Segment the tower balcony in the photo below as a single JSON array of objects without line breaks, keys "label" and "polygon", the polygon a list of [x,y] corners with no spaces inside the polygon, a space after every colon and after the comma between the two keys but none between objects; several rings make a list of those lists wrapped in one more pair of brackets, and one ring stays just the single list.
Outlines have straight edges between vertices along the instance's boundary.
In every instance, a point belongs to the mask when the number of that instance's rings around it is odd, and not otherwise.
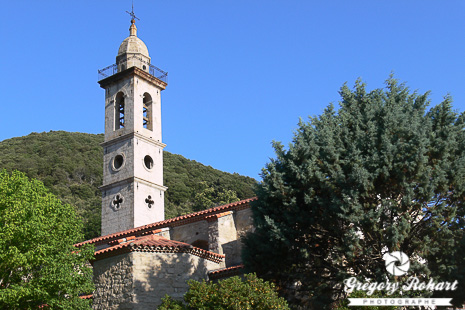
[{"label": "tower balcony", "polygon": [[167,83],[167,79],[168,73],[152,65],[141,57],[136,55],[131,56],[116,63],[102,69],[98,70],[98,81],[102,80],[111,76],[117,73],[134,66],[139,67],[153,76],[158,79],[166,83]]}]

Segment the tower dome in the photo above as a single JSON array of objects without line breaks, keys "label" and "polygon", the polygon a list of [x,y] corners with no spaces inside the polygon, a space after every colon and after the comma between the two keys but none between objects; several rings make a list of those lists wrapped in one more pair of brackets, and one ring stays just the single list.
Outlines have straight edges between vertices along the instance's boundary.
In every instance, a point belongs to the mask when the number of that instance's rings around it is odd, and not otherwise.
[{"label": "tower dome", "polygon": [[122,42],[119,48],[118,52],[118,56],[127,53],[139,53],[147,57],[149,57],[148,49],[147,48],[145,44],[142,40],[135,36],[129,36]]},{"label": "tower dome", "polygon": [[137,29],[135,25],[135,21],[136,20],[132,19],[130,29],[129,27],[130,36],[123,40],[118,50],[118,53],[116,58],[116,62],[118,66],[118,72],[119,72],[134,66],[138,67],[148,72],[150,65],[150,58],[148,50],[146,45],[141,39],[137,37]]},{"label": "tower dome", "polygon": [[133,18],[131,21],[130,32],[130,36],[125,39],[121,44],[118,51],[118,56],[127,53],[139,53],[147,57],[149,57],[148,49],[143,41],[137,37],[137,29],[135,25],[135,21]]}]

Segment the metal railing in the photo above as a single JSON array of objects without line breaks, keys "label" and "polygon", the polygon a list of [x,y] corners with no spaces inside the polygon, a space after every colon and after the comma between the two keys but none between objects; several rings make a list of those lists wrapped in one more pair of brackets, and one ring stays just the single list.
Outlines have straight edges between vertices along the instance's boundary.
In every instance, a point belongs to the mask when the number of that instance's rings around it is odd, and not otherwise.
[{"label": "metal railing", "polygon": [[113,64],[109,66],[102,69],[98,70],[98,81],[102,80],[115,74],[118,73],[118,65],[121,66],[133,59],[139,60],[141,62],[145,64],[149,67],[149,72],[151,75],[164,82],[167,83],[167,79],[168,73],[156,67],[145,61],[140,57],[134,55],[125,60],[122,61],[118,64]]}]

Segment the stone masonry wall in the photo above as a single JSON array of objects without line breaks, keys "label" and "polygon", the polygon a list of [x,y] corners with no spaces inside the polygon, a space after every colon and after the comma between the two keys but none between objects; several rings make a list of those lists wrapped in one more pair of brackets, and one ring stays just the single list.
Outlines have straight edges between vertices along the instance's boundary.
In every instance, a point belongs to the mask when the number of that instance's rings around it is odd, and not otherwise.
[{"label": "stone masonry wall", "polygon": [[167,294],[181,301],[188,288],[187,280],[191,279],[198,280],[207,279],[207,271],[218,269],[218,264],[191,254],[183,253],[161,253],[139,252],[133,252],[134,264],[134,291],[135,295],[134,304],[134,309],[143,310],[153,310],[161,303],[161,299]]},{"label": "stone masonry wall", "polygon": [[252,211],[250,208],[248,209],[241,210],[234,213],[234,221],[236,228],[236,237],[237,241],[236,241],[233,253],[229,256],[233,256],[229,259],[227,259],[227,263],[231,263],[231,265],[242,263],[242,256],[241,258],[242,252],[243,244],[241,239],[246,233],[254,230],[252,215]]},{"label": "stone masonry wall", "polygon": [[253,226],[252,211],[249,207],[248,209],[241,210],[234,213],[234,221],[236,226],[236,230],[238,235],[238,238],[241,237],[246,233],[253,230]]},{"label": "stone masonry wall", "polygon": [[218,268],[233,266],[242,263],[241,255],[242,247],[241,237],[249,231],[253,229],[252,215],[250,209],[245,209],[224,214],[218,218],[213,217],[208,220],[200,221],[174,227],[170,229],[170,239],[187,243],[192,244],[196,241],[200,240],[204,240],[208,241],[208,250],[220,254],[226,255],[225,261]]},{"label": "stone masonry wall", "polygon": [[240,240],[238,240],[236,228],[233,214],[222,217],[218,219],[219,232],[219,236],[218,241],[220,245],[220,254],[225,254],[225,263],[226,267],[237,265],[242,262],[240,250]]},{"label": "stone masonry wall", "polygon": [[207,272],[219,268],[220,264],[186,253],[164,253],[142,252],[131,252],[100,260],[94,262],[94,281],[95,285],[93,309],[118,310],[134,309],[143,310],[154,310],[161,302],[166,293],[176,299],[181,300],[188,289],[187,280],[192,279],[200,281],[207,278]]},{"label": "stone masonry wall", "polygon": [[198,240],[208,240],[208,225],[206,221],[199,221],[180,226],[176,226],[170,229],[170,239],[191,244]]},{"label": "stone masonry wall", "polygon": [[134,279],[133,278],[133,264],[132,253],[128,253],[113,257],[107,258],[94,262],[93,266],[95,290],[93,294],[94,298],[93,309],[105,309],[109,310],[116,309],[134,309],[133,304]]}]

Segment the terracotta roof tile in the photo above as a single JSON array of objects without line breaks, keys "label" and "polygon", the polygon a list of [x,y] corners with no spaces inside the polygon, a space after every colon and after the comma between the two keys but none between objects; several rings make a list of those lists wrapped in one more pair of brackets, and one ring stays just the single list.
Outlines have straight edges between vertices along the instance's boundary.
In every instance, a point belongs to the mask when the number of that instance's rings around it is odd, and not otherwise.
[{"label": "terracotta roof tile", "polygon": [[95,256],[96,260],[102,259],[108,257],[130,252],[137,252],[141,251],[145,252],[166,253],[188,253],[194,255],[219,263],[224,259],[225,255],[215,253],[198,248],[186,243],[167,239],[157,235],[148,235],[146,236],[141,236],[128,241],[124,241],[113,246],[96,251]]},{"label": "terracotta roof tile", "polygon": [[230,277],[236,275],[243,274],[244,264],[234,266],[220,269],[208,272],[209,278],[210,280],[223,278],[224,277]]},{"label": "terracotta roof tile", "polygon": [[246,209],[250,207],[249,203],[258,199],[254,197],[248,199],[212,208],[166,220],[142,226],[108,235],[99,237],[82,242],[75,245],[77,248],[85,244],[93,244],[97,245],[112,242],[119,239],[126,238],[130,236],[140,236],[149,232],[165,227],[181,226],[193,222],[204,220],[209,216],[218,213],[223,213],[232,210],[237,210],[235,211]]},{"label": "terracotta roof tile", "polygon": [[206,216],[205,219],[207,222],[211,222],[215,221],[224,216],[228,215],[232,213],[231,211],[228,211],[224,212],[211,215]]}]

